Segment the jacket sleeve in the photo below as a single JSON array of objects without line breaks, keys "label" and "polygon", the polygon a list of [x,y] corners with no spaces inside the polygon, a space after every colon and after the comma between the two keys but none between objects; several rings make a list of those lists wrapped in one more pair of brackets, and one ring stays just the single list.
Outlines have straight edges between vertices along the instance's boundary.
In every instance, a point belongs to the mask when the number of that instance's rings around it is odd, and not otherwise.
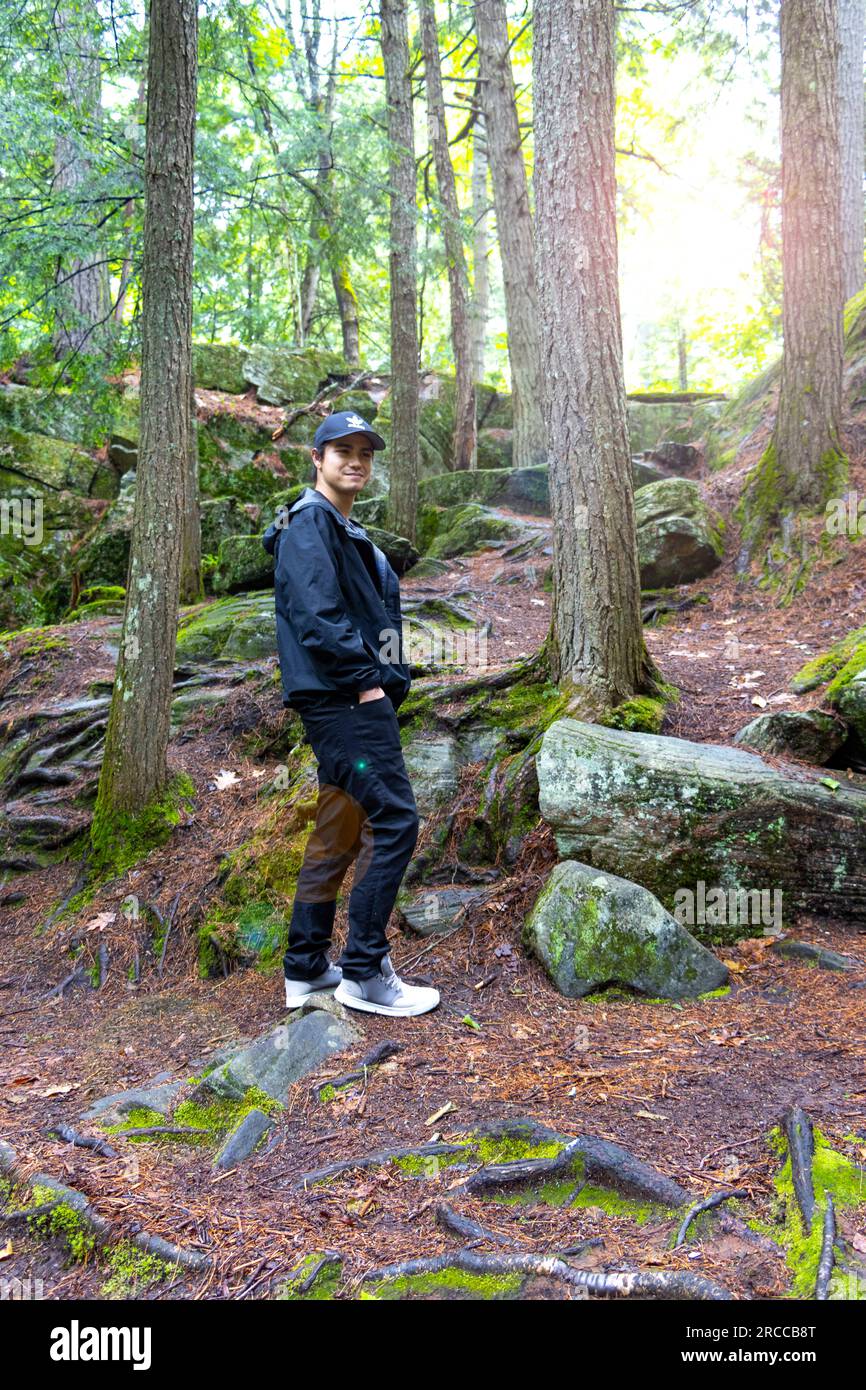
[{"label": "jacket sleeve", "polygon": [[275,587],[281,595],[298,640],[312,652],[314,659],[334,685],[351,692],[372,689],[381,684],[381,675],[349,617],[340,587],[333,550],[332,524],[319,507],[307,507],[295,516],[280,541],[275,572]]}]

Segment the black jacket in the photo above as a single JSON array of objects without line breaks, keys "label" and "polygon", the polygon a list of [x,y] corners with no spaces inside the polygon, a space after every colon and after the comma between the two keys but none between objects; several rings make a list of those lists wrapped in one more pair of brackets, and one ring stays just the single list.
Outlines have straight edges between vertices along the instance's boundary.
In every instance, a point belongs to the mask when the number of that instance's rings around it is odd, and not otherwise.
[{"label": "black jacket", "polygon": [[345,516],[321,491],[308,487],[291,508],[279,510],[276,519],[263,534],[262,543],[275,560],[275,598],[278,646],[284,705],[304,709],[328,693],[354,693],[381,685],[397,710],[409,691],[410,677],[403,644],[399,581],[383,552],[370,539],[362,527]]}]

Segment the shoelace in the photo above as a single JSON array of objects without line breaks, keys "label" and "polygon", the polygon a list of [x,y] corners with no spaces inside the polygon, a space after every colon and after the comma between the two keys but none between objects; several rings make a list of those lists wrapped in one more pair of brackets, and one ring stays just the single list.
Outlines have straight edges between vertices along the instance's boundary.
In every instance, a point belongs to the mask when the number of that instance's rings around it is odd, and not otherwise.
[{"label": "shoelace", "polygon": [[[398,989],[402,988],[402,982],[397,975],[390,961],[390,957],[385,957],[380,964],[380,975],[386,983]],[[390,973],[386,975],[384,967],[387,959],[388,966]]]}]

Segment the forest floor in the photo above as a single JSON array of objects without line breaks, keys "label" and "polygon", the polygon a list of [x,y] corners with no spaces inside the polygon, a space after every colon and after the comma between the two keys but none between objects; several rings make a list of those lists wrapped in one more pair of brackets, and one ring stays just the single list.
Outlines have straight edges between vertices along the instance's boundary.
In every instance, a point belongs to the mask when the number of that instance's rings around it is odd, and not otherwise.
[{"label": "forest floor", "polygon": [[[799,919],[795,936],[854,957],[860,968],[843,974],[780,957],[761,938],[724,949],[733,985],[728,995],[677,1004],[617,995],[591,1000],[563,999],[520,946],[521,925],[557,856],[553,835],[543,824],[526,842],[519,862],[453,936],[425,941],[391,930],[394,964],[412,980],[436,984],[443,1001],[436,1012],[406,1021],[354,1014],[364,1041],[295,1085],[268,1144],[230,1173],[215,1174],[206,1151],[180,1143],[115,1141],[117,1159],[65,1144],[46,1132],[61,1120],[71,1124],[94,1099],[169,1071],[176,1078],[226,1043],[258,1036],[285,1017],[281,975],[242,969],[220,980],[198,978],[193,923],[213,889],[218,860],[249,837],[262,815],[263,765],[239,750],[243,733],[284,719],[276,687],[245,685],[170,745],[170,765],[188,772],[199,790],[198,810],[168,843],[97,898],[78,922],[40,926],[74,884],[74,863],[9,878],[0,891],[0,1135],[14,1146],[24,1172],[45,1171],[85,1193],[121,1236],[141,1228],[212,1256],[212,1269],[141,1297],[266,1298],[306,1252],[339,1250],[348,1294],[371,1267],[454,1249],[458,1240],[435,1224],[434,1206],[453,1199],[462,1214],[519,1241],[521,1249],[546,1253],[594,1236],[603,1240],[581,1265],[699,1271],[744,1299],[780,1297],[791,1288],[791,1272],[779,1256],[736,1235],[717,1233],[673,1252],[668,1246],[674,1218],[642,1220],[596,1207],[504,1206],[459,1194],[447,1169],[423,1181],[391,1165],[353,1172],[322,1188],[293,1189],[298,1174],[334,1161],[465,1132],[486,1120],[529,1116],[568,1135],[589,1134],[617,1141],[701,1198],[731,1184],[748,1192],[750,1214],[771,1221],[777,1163],[766,1138],[787,1104],[801,1104],[833,1146],[866,1158],[866,929],[827,920]],[[860,546],[813,575],[806,593],[786,609],[753,583],[736,583],[735,538],[729,533],[726,561],[694,588],[708,599],[647,630],[647,642],[662,672],[683,691],[663,732],[695,741],[727,742],[757,711],[756,694],[771,708],[809,708],[810,699],[791,696],[787,684],[802,663],[866,620],[866,580]],[[492,668],[534,651],[548,630],[551,597],[540,587],[541,568],[488,551],[455,563],[425,590],[468,589],[476,618],[492,620],[487,650]],[[0,1276],[43,1279],[46,1298],[100,1298],[106,1275],[96,1260],[67,1264],[55,1245],[0,1226]],[[113,675],[103,642],[107,620],[78,623],[69,653],[47,654],[38,703],[85,695],[90,682]],[[134,988],[126,979],[135,941],[118,907],[129,892],[166,909],[181,894],[162,975],[151,969]],[[110,972],[98,991],[85,980],[45,1000],[69,969],[69,940],[90,932],[109,944]],[[325,1105],[317,1088],[386,1039],[400,1044],[395,1055]],[[736,467],[704,478],[708,495],[727,515],[763,442],[759,433]],[[866,427],[854,419],[847,441],[854,463],[852,486],[866,496]],[[537,1279],[528,1296],[566,1298],[562,1288]],[[342,946],[346,908],[339,907],[335,945]],[[219,771],[232,771],[238,780],[220,790]],[[866,1242],[855,1224],[847,1236]]]}]

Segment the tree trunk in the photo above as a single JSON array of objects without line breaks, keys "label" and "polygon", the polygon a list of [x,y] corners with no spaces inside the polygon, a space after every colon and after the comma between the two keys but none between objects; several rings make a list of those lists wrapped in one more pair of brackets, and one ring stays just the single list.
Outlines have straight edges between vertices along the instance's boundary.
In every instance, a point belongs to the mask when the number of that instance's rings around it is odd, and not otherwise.
[{"label": "tree trunk", "polygon": [[780,499],[794,508],[825,503],[839,484],[842,460],[838,434],[841,421],[843,358],[843,310],[838,80],[839,46],[837,0],[782,0],[780,15],[781,57],[782,235],[783,280],[783,360],[774,442]]},{"label": "tree trunk", "polygon": [[92,835],[95,854],[121,856],[124,838],[130,850],[135,833],[130,820],[159,800],[169,778],[166,763],[186,511],[193,505],[189,493],[192,388],[191,349],[193,243],[193,173],[197,61],[197,0],[151,0],[145,176],[144,249],[142,299],[141,431],[124,622]]},{"label": "tree trunk", "polygon": [[416,170],[414,152],[413,104],[408,41],[408,0],[381,0],[381,41],[385,76],[390,156],[389,178],[390,198],[390,326],[392,405],[390,483],[387,528],[414,541],[416,537],[419,463],[419,345],[417,315]]},{"label": "tree trunk", "polygon": [[456,374],[454,447],[454,469],[473,469],[477,467],[476,401],[472,369],[468,279],[454,173],[449,152],[434,0],[419,0],[427,95],[429,136],[437,177],[450,290],[451,332]]},{"label": "tree trunk", "polygon": [[332,266],[332,281],[341,322],[344,361],[350,366],[357,368],[360,364],[359,322],[357,297],[350,280],[348,261],[344,258]]},{"label": "tree trunk", "polygon": [[539,0],[534,13],[536,263],[541,321],[543,399],[550,464],[550,490],[554,540],[553,679],[573,687],[587,712],[625,701],[642,688],[652,668],[643,645],[639,575],[623,368],[618,283],[614,130],[614,13],[612,0]]},{"label": "tree trunk", "polygon": [[843,295],[846,301],[864,287],[864,207],[863,186],[864,164],[864,79],[863,75],[865,0],[838,0],[841,47],[839,71],[840,141],[841,149]]},{"label": "tree trunk", "polygon": [[541,358],[538,302],[534,257],[533,230],[527,178],[518,122],[513,75],[509,58],[506,14],[503,0],[476,0],[475,10],[479,55],[479,74],[503,273],[514,423],[513,456],[514,467],[527,467],[546,462],[541,395]]},{"label": "tree trunk", "polygon": [[473,129],[472,181],[473,249],[472,255],[473,279],[471,307],[472,369],[474,383],[483,383],[485,375],[485,349],[490,297],[489,254],[489,220],[487,139],[482,116],[480,114]]},{"label": "tree trunk", "polygon": [[[68,121],[72,129],[57,136],[54,152],[54,191],[70,200],[84,197],[91,168],[78,125],[85,123],[95,130],[101,124],[101,68],[95,31],[101,22],[92,0],[73,5],[72,0],[59,0],[54,12],[54,24],[61,74],[59,110],[62,118]],[[56,273],[54,352],[58,359],[74,351],[92,355],[102,347],[110,317],[109,269],[102,259],[97,240],[96,255],[83,257],[72,254],[59,262]],[[87,218],[84,202],[69,213],[71,225]],[[79,232],[81,243],[92,238]]]}]

